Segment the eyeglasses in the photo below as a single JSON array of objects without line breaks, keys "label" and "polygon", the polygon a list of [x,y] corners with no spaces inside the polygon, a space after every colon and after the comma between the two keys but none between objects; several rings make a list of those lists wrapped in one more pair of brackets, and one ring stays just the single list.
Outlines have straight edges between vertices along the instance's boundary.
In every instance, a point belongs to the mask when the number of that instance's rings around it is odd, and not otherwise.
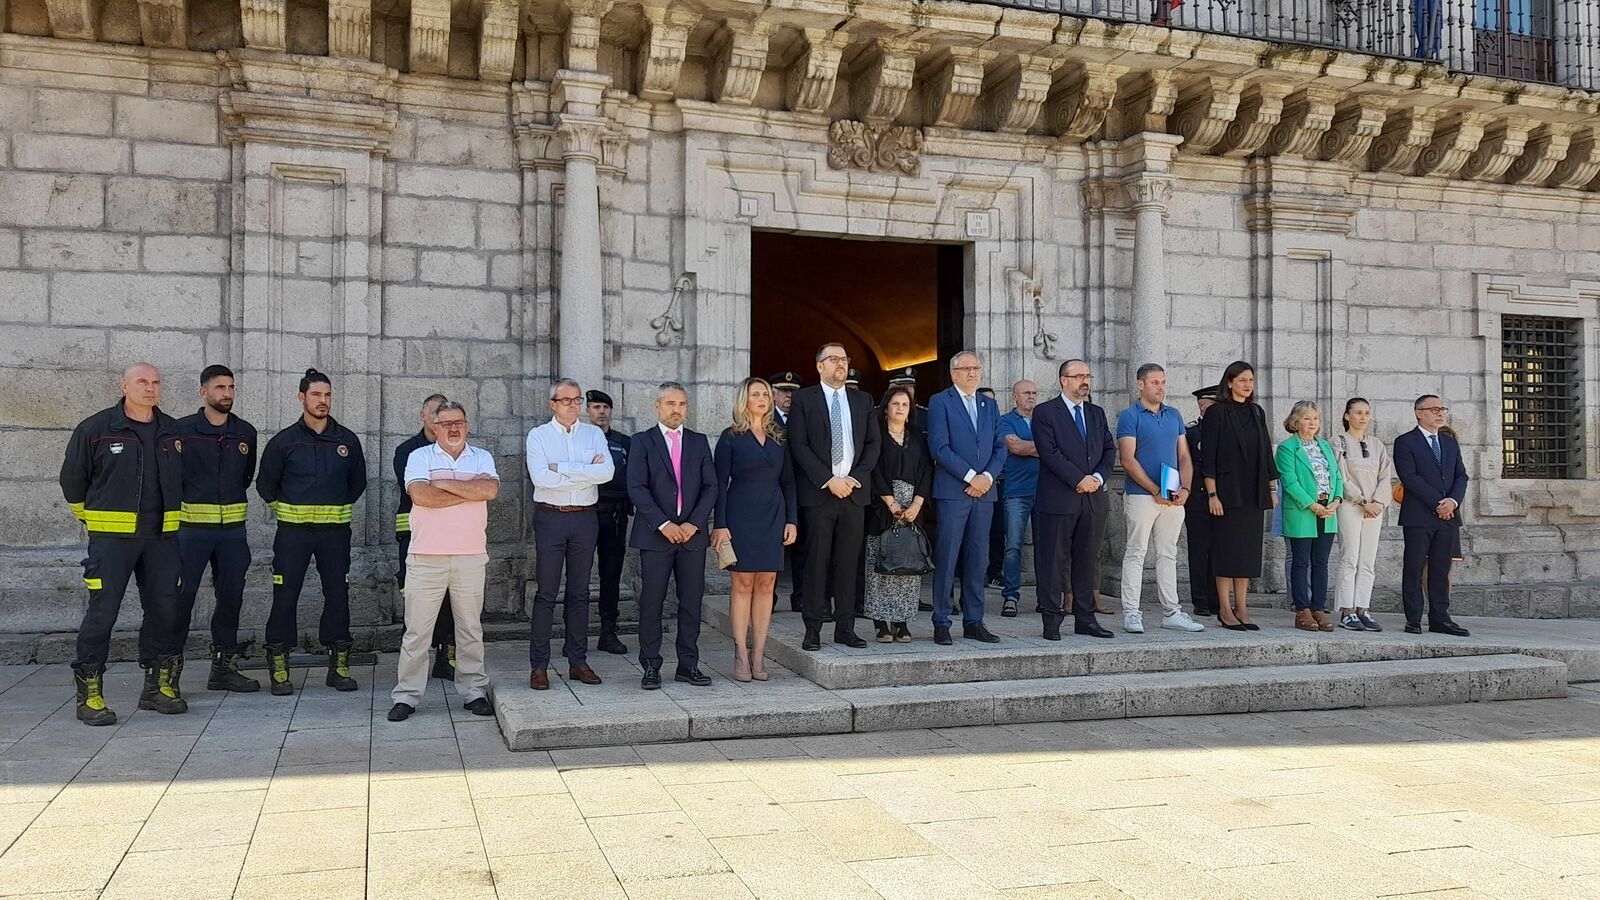
[{"label": "eyeglasses", "polygon": [[831,355],[823,358],[820,362],[838,365],[848,365],[851,358],[847,356]]},{"label": "eyeglasses", "polygon": [[1093,375],[1089,373],[1085,373],[1081,374],[1069,374],[1062,377],[1069,379],[1092,380]]},{"label": "eyeglasses", "polygon": [[583,401],[581,397],[572,397],[568,398],[555,398],[550,402],[565,406],[574,406],[579,404]]},{"label": "eyeglasses", "polygon": [[974,365],[972,366],[967,366],[955,367],[951,370],[956,372],[971,373],[980,372],[982,369],[981,365]]},{"label": "eyeglasses", "polygon": [[1418,411],[1443,414],[1448,412],[1448,407],[1442,406],[1432,406],[1428,407],[1423,407],[1418,409]]},{"label": "eyeglasses", "polygon": [[462,429],[467,427],[467,420],[462,420],[440,421],[435,421],[435,427],[450,430]]}]

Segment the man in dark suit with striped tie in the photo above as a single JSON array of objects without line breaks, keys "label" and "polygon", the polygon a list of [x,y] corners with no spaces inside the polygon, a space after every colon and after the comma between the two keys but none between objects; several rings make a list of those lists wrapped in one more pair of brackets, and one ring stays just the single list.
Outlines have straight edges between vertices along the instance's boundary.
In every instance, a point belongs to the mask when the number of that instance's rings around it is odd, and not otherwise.
[{"label": "man in dark suit with striped tie", "polygon": [[1426,569],[1427,631],[1466,637],[1469,631],[1450,620],[1449,612],[1450,573],[1455,552],[1459,545],[1460,509],[1469,479],[1456,440],[1442,431],[1448,410],[1440,396],[1429,394],[1417,398],[1413,405],[1418,427],[1396,438],[1393,450],[1395,471],[1405,489],[1398,520],[1404,531],[1403,598],[1407,633],[1421,634],[1424,602],[1423,574]]}]

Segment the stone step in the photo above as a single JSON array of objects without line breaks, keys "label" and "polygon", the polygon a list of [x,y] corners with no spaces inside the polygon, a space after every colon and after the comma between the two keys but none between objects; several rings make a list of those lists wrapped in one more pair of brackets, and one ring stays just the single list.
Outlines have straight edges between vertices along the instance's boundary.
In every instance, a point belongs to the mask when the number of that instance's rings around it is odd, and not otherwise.
[{"label": "stone step", "polygon": [[508,746],[514,750],[618,745],[653,742],[1140,717],[1439,704],[1566,697],[1567,665],[1514,653],[1471,656],[1137,673],[840,690],[815,690],[785,673],[757,691],[732,683],[697,690],[668,684],[662,692],[646,695],[630,684],[611,694],[594,693],[580,705],[554,686],[550,692],[532,692],[515,682],[498,682],[493,703]]}]

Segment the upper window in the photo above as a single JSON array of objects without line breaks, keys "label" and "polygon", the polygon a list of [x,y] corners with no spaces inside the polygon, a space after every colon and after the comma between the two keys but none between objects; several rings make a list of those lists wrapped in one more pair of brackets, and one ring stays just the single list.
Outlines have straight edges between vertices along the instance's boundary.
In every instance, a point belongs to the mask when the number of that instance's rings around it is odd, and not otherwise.
[{"label": "upper window", "polygon": [[1508,315],[1502,316],[1502,406],[1503,476],[1510,478],[1582,478],[1581,402],[1579,386],[1579,320],[1555,317]]}]

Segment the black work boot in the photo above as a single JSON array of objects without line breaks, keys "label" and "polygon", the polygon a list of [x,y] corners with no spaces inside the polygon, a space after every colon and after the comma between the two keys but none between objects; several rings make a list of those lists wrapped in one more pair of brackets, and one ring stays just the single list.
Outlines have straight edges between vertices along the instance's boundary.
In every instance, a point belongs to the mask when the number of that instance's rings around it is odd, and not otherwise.
[{"label": "black work boot", "polygon": [[216,645],[212,645],[212,660],[207,685],[208,690],[235,692],[255,692],[259,690],[260,684],[253,679],[242,674],[238,667],[239,652],[226,650]]},{"label": "black work boot", "polygon": [[454,681],[456,662],[456,644],[437,645],[434,649],[435,654],[431,677],[450,681]]},{"label": "black work boot", "polygon": [[173,656],[164,656],[158,658],[154,666],[146,668],[144,686],[139,699],[139,709],[156,711],[162,714],[179,714],[187,711],[187,703],[176,692],[172,685],[173,665]]},{"label": "black work boot", "polygon": [[328,652],[329,662],[325,681],[326,685],[340,691],[355,691],[358,687],[358,683],[349,674],[349,646],[332,648]]},{"label": "black work boot", "polygon": [[104,665],[87,665],[74,667],[74,678],[77,698],[76,717],[87,725],[94,726],[114,725],[117,720],[116,714],[107,707],[103,695],[103,678],[105,669]]},{"label": "black work boot", "polygon": [[287,648],[279,645],[267,644],[265,648],[269,669],[270,692],[274,695],[283,696],[294,694],[294,688],[290,678],[287,656]]},{"label": "black work boot", "polygon": [[184,658],[181,652],[171,658],[172,664],[170,678],[170,686],[176,697],[182,698],[181,686],[180,682],[184,664]]}]

